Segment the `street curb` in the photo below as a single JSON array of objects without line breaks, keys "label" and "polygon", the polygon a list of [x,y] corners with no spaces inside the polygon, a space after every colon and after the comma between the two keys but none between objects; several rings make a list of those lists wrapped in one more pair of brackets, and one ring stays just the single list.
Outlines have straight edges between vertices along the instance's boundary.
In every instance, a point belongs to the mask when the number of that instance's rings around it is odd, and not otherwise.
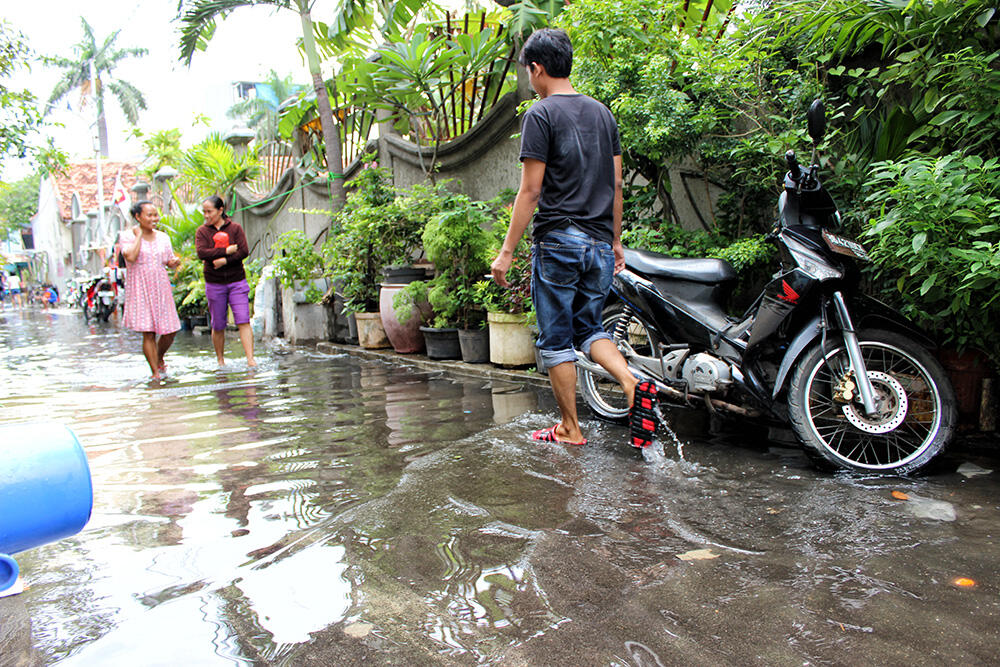
[{"label": "street curb", "polygon": [[483,378],[508,382],[527,383],[543,387],[550,387],[547,377],[533,371],[517,370],[500,368],[487,364],[472,364],[459,361],[443,361],[433,360],[421,354],[401,354],[389,349],[370,350],[353,345],[339,344],[326,341],[321,341],[316,344],[316,351],[326,354],[348,354],[358,357],[383,361],[396,364],[404,364],[425,369],[441,371],[460,376]]}]

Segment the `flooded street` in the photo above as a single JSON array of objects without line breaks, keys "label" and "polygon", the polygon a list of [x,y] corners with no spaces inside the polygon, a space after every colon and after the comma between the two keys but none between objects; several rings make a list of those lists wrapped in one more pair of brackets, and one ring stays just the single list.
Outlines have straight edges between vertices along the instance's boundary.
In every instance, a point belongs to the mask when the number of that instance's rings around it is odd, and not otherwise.
[{"label": "flooded street", "polygon": [[87,450],[95,488],[94,515],[82,534],[18,555],[27,590],[17,598],[30,618],[31,664],[104,665],[629,665],[975,664],[995,662],[1000,643],[1000,453],[994,440],[962,440],[931,475],[909,479],[820,474],[796,448],[769,442],[766,429],[735,422],[717,427],[702,410],[677,410],[669,413],[684,454],[672,442],[643,458],[625,446],[626,429],[584,417],[590,444],[582,448],[531,442],[529,431],[550,425],[557,414],[549,390],[536,385],[461,376],[404,365],[276,345],[259,349],[260,369],[248,372],[233,333],[228,340],[229,367],[217,369],[209,338],[182,331],[168,356],[169,379],[150,384],[138,337],[67,311],[0,312],[0,423],[52,420],[71,426]]}]

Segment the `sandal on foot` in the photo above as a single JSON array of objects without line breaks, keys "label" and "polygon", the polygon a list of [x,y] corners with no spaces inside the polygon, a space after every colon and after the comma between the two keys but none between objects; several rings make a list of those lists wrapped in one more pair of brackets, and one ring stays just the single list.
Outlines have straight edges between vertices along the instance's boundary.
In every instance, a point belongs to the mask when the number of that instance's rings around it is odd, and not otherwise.
[{"label": "sandal on foot", "polygon": [[535,431],[531,434],[531,438],[536,441],[551,442],[579,446],[587,445],[587,439],[585,438],[578,442],[565,441],[557,438],[555,431],[559,425],[559,423],[548,428]]},{"label": "sandal on foot", "polygon": [[652,382],[647,380],[641,380],[636,387],[633,404],[629,414],[630,436],[630,444],[637,448],[643,448],[651,445],[659,424],[659,418],[657,414],[657,406],[658,402],[656,385]]}]

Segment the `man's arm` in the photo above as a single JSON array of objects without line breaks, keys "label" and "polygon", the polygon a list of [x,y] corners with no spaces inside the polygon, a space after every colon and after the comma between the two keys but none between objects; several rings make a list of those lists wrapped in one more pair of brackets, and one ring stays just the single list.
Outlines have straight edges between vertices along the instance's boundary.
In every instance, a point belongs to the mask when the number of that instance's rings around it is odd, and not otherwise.
[{"label": "man's arm", "polygon": [[615,273],[619,272],[625,268],[624,254],[621,239],[623,208],[623,192],[622,159],[621,155],[614,155],[614,167],[615,189],[613,208],[613,247],[615,258]]},{"label": "man's arm", "polygon": [[492,278],[502,287],[510,286],[505,277],[512,263],[514,251],[530,222],[539,198],[546,166],[545,162],[527,157],[523,162],[520,186],[513,206],[510,225],[501,249],[491,266]]}]

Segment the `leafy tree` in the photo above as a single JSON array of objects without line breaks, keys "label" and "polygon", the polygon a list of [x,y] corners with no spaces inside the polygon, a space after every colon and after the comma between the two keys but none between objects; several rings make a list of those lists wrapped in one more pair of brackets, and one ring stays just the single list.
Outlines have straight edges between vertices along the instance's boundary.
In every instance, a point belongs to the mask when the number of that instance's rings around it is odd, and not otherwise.
[{"label": "leafy tree", "polygon": [[[48,101],[50,106],[63,99],[74,90],[79,89],[83,95],[92,94],[97,104],[99,140],[101,153],[104,157],[108,157],[108,138],[105,114],[105,84],[111,90],[130,125],[137,125],[140,110],[146,110],[146,101],[141,91],[133,84],[113,76],[114,69],[124,60],[130,57],[141,57],[148,53],[147,49],[139,47],[119,48],[116,43],[120,30],[113,32],[100,43],[89,23],[81,16],[83,37],[73,48],[73,55],[69,57],[53,56],[42,58],[46,64],[64,70],[62,77],[53,90]],[[91,65],[97,90],[91,90]]]},{"label": "leafy tree", "polygon": [[182,61],[189,65],[196,50],[204,50],[216,27],[217,21],[239,8],[260,5],[294,11],[299,15],[302,29],[302,39],[301,46],[306,58],[316,96],[325,147],[327,165],[330,176],[330,189],[333,200],[341,205],[344,201],[343,179],[339,177],[342,161],[342,147],[325,83],[321,71],[321,65],[316,45],[315,28],[311,13],[314,0],[180,0],[179,13],[182,26],[180,48]]},{"label": "leafy tree", "polygon": [[7,238],[10,232],[24,226],[28,225],[32,216],[36,213],[38,206],[39,185],[41,174],[36,173],[12,183],[0,183],[0,238]]},{"label": "leafy tree", "polygon": [[256,136],[258,143],[263,144],[274,140],[279,137],[278,125],[280,120],[279,109],[280,104],[298,92],[301,87],[293,83],[292,75],[281,77],[272,69],[264,82],[272,90],[273,96],[265,96],[259,95],[237,103],[226,112],[231,119],[244,118],[249,128],[256,130]]},{"label": "leafy tree", "polygon": [[36,107],[34,94],[27,90],[15,90],[8,87],[4,81],[33,56],[23,35],[15,30],[6,22],[0,20],[0,175],[5,160],[12,158],[30,158],[37,163],[43,175],[60,169],[65,166],[67,157],[63,152],[55,148],[50,138],[45,145],[39,146],[34,140],[43,123],[43,117]]}]

